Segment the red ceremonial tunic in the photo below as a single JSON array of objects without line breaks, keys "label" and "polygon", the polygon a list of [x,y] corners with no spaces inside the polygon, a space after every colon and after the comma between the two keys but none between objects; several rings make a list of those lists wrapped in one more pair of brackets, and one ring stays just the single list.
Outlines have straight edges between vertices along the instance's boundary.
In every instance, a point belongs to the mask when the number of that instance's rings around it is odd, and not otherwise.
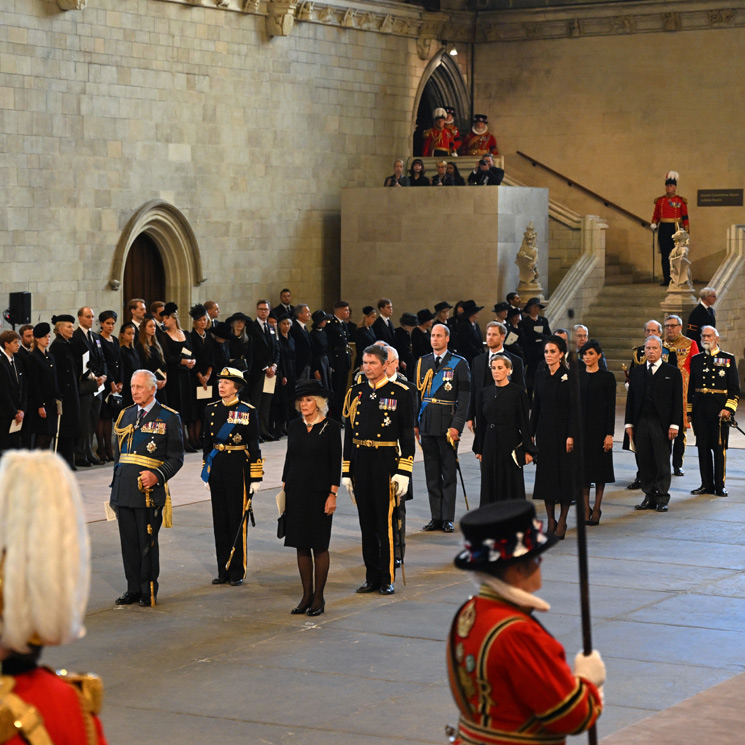
[{"label": "red ceremonial tunic", "polygon": [[[40,667],[14,677],[15,685],[12,692],[26,703],[35,707],[43,717],[43,724],[54,745],[107,745],[101,724],[98,718],[84,710],[83,701],[76,688],[47,669]],[[26,740],[17,735],[7,741],[7,745],[25,745]]]},{"label": "red ceremonial tunic", "polygon": [[457,127],[454,123],[450,123],[446,122],[444,126],[450,133],[452,145],[455,151],[459,150],[462,144],[462,139],[460,135],[459,131]]},{"label": "red ceremonial tunic", "polygon": [[455,741],[458,745],[564,745],[566,735],[578,734],[592,727],[603,709],[598,688],[587,680],[575,677],[566,662],[563,647],[527,612],[503,599],[491,588],[482,585],[479,595],[468,600],[456,614],[448,640],[448,662],[450,686],[460,711],[459,731]]},{"label": "red ceremonial tunic", "polygon": [[652,223],[671,223],[680,222],[685,230],[689,233],[689,220],[687,210],[687,199],[676,195],[672,196],[665,195],[656,199]]},{"label": "red ceremonial tunic", "polygon": [[465,135],[463,145],[461,149],[461,154],[465,156],[475,156],[490,153],[496,157],[498,154],[497,143],[495,137],[487,130],[480,134],[477,134],[472,131]]},{"label": "red ceremonial tunic", "polygon": [[455,148],[451,130],[446,127],[439,129],[434,127],[424,132],[424,141],[422,155],[423,157],[440,156],[448,157]]}]

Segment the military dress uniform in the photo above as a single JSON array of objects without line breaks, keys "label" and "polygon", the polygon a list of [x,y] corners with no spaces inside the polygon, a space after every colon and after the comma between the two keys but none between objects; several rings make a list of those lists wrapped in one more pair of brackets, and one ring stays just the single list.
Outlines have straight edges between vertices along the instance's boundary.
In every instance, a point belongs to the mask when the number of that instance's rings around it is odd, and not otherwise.
[{"label": "military dress uniform", "polygon": [[205,412],[204,433],[204,461],[202,478],[210,487],[218,572],[215,584],[227,583],[238,584],[246,577],[246,544],[248,520],[243,520],[240,537],[228,569],[226,567],[236,535],[253,493],[253,485],[263,479],[263,462],[259,445],[259,433],[258,414],[254,407],[241,401],[237,395],[227,402],[218,401],[208,405]]},{"label": "military dress uniform", "polygon": [[80,675],[62,672],[56,674],[47,668],[37,666],[32,655],[11,657],[3,662],[3,674],[0,678],[0,743],[11,745],[59,743],[88,743],[92,745],[106,745],[106,739],[98,715],[102,705],[103,687],[99,677],[91,675]]},{"label": "military dress uniform", "polygon": [[674,246],[673,236],[676,230],[676,223],[680,223],[685,230],[689,232],[689,221],[687,209],[687,200],[683,197],[676,195],[671,196],[663,195],[655,200],[655,205],[652,222],[658,225],[658,241],[661,258],[661,263],[663,274],[663,283],[670,284],[670,254]]},{"label": "military dress uniform", "polygon": [[368,380],[350,387],[344,403],[345,433],[342,470],[342,477],[352,478],[362,537],[362,552],[366,570],[366,583],[373,587],[385,587],[393,583],[395,574],[393,517],[396,506],[396,498],[390,480],[396,474],[411,478],[415,451],[413,411],[410,392],[405,385],[385,378],[373,386]]},{"label": "military dress uniform", "polygon": [[331,414],[334,419],[341,421],[342,406],[347,388],[352,362],[351,349],[349,345],[351,339],[349,334],[348,325],[335,315],[323,329],[328,339],[330,365],[332,369],[331,378],[331,387],[335,395],[331,403]]},{"label": "military dress uniform", "polygon": [[455,428],[460,435],[465,424],[470,400],[470,374],[468,364],[464,358],[448,351],[441,356],[441,361],[438,366],[434,352],[422,357],[418,362],[415,382],[420,396],[420,405],[418,421],[432,521],[431,530],[446,526],[449,533],[454,521],[457,475],[456,449],[448,440],[447,436],[449,428]]},{"label": "military dress uniform", "polygon": [[[674,356],[675,362],[667,361],[678,366],[681,373],[683,386],[683,401],[684,421],[678,435],[673,443],[672,454],[672,465],[676,475],[682,469],[686,443],[686,430],[688,426],[687,410],[686,405],[688,398],[688,392],[690,372],[690,364],[693,357],[700,352],[696,342],[681,334],[672,342],[663,341],[663,355],[666,349]],[[666,361],[663,356],[663,362]]]},{"label": "military dress uniform", "polygon": [[[182,422],[178,413],[154,400],[151,410],[140,417],[138,404],[128,407],[120,413],[115,426],[115,459],[110,502],[117,515],[125,575],[127,582],[127,592],[136,598],[154,600],[158,591],[159,561],[158,533],[165,516],[166,527],[170,527],[170,498],[166,483],[182,468],[184,455]],[[151,507],[147,503],[147,493],[140,488],[138,480],[142,470],[150,470],[158,479],[150,494]],[[147,526],[152,529],[151,538]]]},{"label": "military dress uniform", "polygon": [[476,133],[472,130],[467,133],[464,138],[461,150],[461,154],[465,156],[478,156],[486,154],[498,155],[498,151],[496,139],[488,129],[481,133]]},{"label": "military dress uniform", "polygon": [[449,157],[456,149],[452,131],[446,127],[439,129],[436,126],[423,132],[423,137],[424,141],[422,155],[424,157]]},{"label": "military dress uniform", "polygon": [[732,416],[736,413],[739,399],[739,379],[734,355],[715,349],[695,355],[690,362],[690,377],[687,399],[687,410],[691,420],[696,439],[701,477],[701,487],[705,493],[714,493],[719,496],[725,496],[726,456],[729,428],[720,418],[720,412],[726,408]]}]

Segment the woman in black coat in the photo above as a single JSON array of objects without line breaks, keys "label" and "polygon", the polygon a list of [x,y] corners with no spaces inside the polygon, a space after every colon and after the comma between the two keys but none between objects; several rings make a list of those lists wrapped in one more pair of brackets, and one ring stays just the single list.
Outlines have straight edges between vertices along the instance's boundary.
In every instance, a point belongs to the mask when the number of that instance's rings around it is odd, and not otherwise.
[{"label": "woman in black coat", "polygon": [[99,314],[101,345],[107,369],[107,377],[102,404],[97,425],[97,436],[98,446],[97,457],[103,462],[110,462],[114,460],[112,448],[112,427],[113,421],[121,411],[123,400],[119,397],[123,387],[121,377],[121,353],[118,340],[114,335],[114,329],[117,318],[116,311],[108,310]]},{"label": "woman in black coat", "polygon": [[[213,338],[207,331],[210,322],[205,306],[201,304],[196,304],[190,309],[189,313],[192,319],[192,329],[188,336],[188,340],[196,361],[191,371],[191,379],[190,384],[193,397],[193,404],[195,415],[194,421],[188,424],[189,439],[192,447],[198,450],[202,450],[202,424],[207,403],[212,399],[212,395],[208,398],[202,396],[206,396],[212,386],[214,362],[213,357]],[[200,396],[196,395],[200,391],[204,392]],[[214,396],[214,386],[212,390]]]},{"label": "woman in black coat", "polygon": [[332,317],[323,310],[320,309],[313,312],[312,317],[313,322],[310,334],[311,340],[311,373],[315,379],[321,382],[326,389],[330,388],[330,364],[328,342],[328,337],[324,330],[325,326]]},{"label": "woman in black coat", "polygon": [[156,397],[161,404],[166,402],[165,386],[167,379],[166,365],[163,350],[157,336],[157,325],[155,319],[151,316],[145,316],[140,326],[135,346],[140,359],[140,368],[149,370],[155,374],[157,383]]},{"label": "woman in black coat", "polygon": [[340,424],[326,417],[328,410],[328,399],[333,393],[318,381],[309,380],[301,382],[296,390],[296,405],[301,417],[290,422],[286,456],[282,479],[286,499],[285,503],[286,523],[285,545],[295,547],[303,591],[302,600],[290,613],[317,616],[324,612],[325,603],[323,595],[329,569],[329,548],[332,518],[336,508],[337,493],[340,482],[342,454]]},{"label": "woman in black coat", "polygon": [[[531,414],[531,426],[538,452],[533,499],[544,500],[548,519],[548,530],[561,539],[565,537],[567,516],[573,499],[573,463],[574,435],[576,428],[575,408],[572,404],[572,384],[569,370],[565,364],[566,342],[561,337],[551,336],[544,344],[545,369],[538,371],[535,378],[533,407]],[[560,502],[560,515],[557,522],[555,515],[555,505]]]},{"label": "woman in black coat", "polygon": [[539,313],[545,306],[540,302],[540,298],[535,297],[529,299],[522,311],[525,315],[519,325],[526,365],[526,382],[529,399],[532,395],[536,372],[540,363],[543,359],[544,343],[552,335],[547,319]]},{"label": "woman in black coat", "polygon": [[57,430],[57,408],[56,401],[59,397],[55,359],[49,351],[50,337],[50,324],[40,323],[33,327],[34,342],[28,360],[28,412],[24,426],[28,426],[34,438],[34,449],[49,449]]},{"label": "woman in black coat", "polygon": [[139,354],[134,345],[134,341],[137,333],[137,327],[131,322],[122,325],[120,329],[118,339],[120,347],[121,365],[122,397],[122,406],[125,408],[133,404],[130,384],[132,375],[134,371],[142,367]]},{"label": "woman in black coat", "polygon": [[363,355],[365,348],[374,344],[377,339],[372,327],[377,317],[377,311],[371,306],[366,306],[362,309],[363,317],[354,334],[354,340],[356,347],[356,351],[355,368],[361,368]]},{"label": "woman in black coat", "polygon": [[530,436],[527,396],[521,385],[510,382],[509,376],[512,371],[512,361],[505,355],[496,355],[491,363],[491,372],[495,384],[485,386],[479,391],[476,403],[476,422],[474,442],[472,448],[481,464],[481,486],[480,507],[496,501],[526,498],[522,465],[531,463],[536,452]]},{"label": "woman in black coat", "polygon": [[75,440],[79,435],[81,424],[80,404],[74,351],[70,341],[74,330],[73,325],[75,320],[72,315],[62,315],[51,317],[56,337],[48,349],[54,358],[57,376],[57,384],[62,406],[62,414],[60,419],[57,452],[63,457],[73,470],[78,470],[74,465],[73,453]]},{"label": "woman in black coat", "polygon": [[[602,349],[597,341],[589,340],[580,350],[585,367],[580,373],[580,400],[584,439],[583,443],[584,465],[583,496],[585,503],[586,525],[598,525],[602,514],[601,507],[605,484],[615,482],[612,451],[615,420],[616,386],[615,376],[611,372],[598,368],[603,355]],[[590,490],[593,483],[595,484],[595,501],[590,514]]]},{"label": "woman in black coat", "polygon": [[288,435],[288,424],[290,420],[295,418],[295,410],[293,406],[296,383],[296,352],[295,341],[290,332],[292,324],[292,318],[285,313],[278,316],[278,332],[277,336],[280,347],[280,367],[278,372],[280,385],[278,389],[276,398],[278,402],[277,413],[275,421],[275,428],[283,435]]}]

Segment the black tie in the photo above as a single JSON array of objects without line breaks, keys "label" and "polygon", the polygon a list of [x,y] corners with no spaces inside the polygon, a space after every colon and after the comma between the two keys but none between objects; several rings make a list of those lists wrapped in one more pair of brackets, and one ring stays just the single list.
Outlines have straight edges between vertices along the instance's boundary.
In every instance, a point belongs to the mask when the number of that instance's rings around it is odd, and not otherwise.
[{"label": "black tie", "polygon": [[15,365],[14,359],[11,358],[10,362],[13,373],[17,382],[19,381],[17,369]]},{"label": "black tie", "polygon": [[438,370],[441,363],[441,357],[439,356],[437,356],[435,360],[435,371],[437,371]]},{"label": "black tie", "polygon": [[135,429],[139,429],[144,418],[146,414],[146,410],[144,408],[140,408],[138,411],[137,418],[135,426]]},{"label": "black tie", "polygon": [[264,323],[264,331],[267,342],[268,345],[271,346],[271,337],[268,325],[268,323]]}]

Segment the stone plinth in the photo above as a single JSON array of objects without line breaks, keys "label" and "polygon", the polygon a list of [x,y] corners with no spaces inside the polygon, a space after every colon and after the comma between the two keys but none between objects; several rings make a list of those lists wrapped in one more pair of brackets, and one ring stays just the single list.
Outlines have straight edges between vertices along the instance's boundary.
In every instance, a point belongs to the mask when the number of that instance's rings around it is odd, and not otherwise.
[{"label": "stone plinth", "polygon": [[473,299],[484,306],[481,323],[493,319],[489,309],[516,288],[519,280],[515,257],[527,225],[532,221],[538,235],[539,274],[546,277],[548,266],[548,189],[500,186],[495,187],[409,188],[364,188],[342,189],[341,296],[352,304],[355,316],[363,305],[375,305],[380,295],[393,299],[396,321],[404,311],[415,312],[443,300]]}]

